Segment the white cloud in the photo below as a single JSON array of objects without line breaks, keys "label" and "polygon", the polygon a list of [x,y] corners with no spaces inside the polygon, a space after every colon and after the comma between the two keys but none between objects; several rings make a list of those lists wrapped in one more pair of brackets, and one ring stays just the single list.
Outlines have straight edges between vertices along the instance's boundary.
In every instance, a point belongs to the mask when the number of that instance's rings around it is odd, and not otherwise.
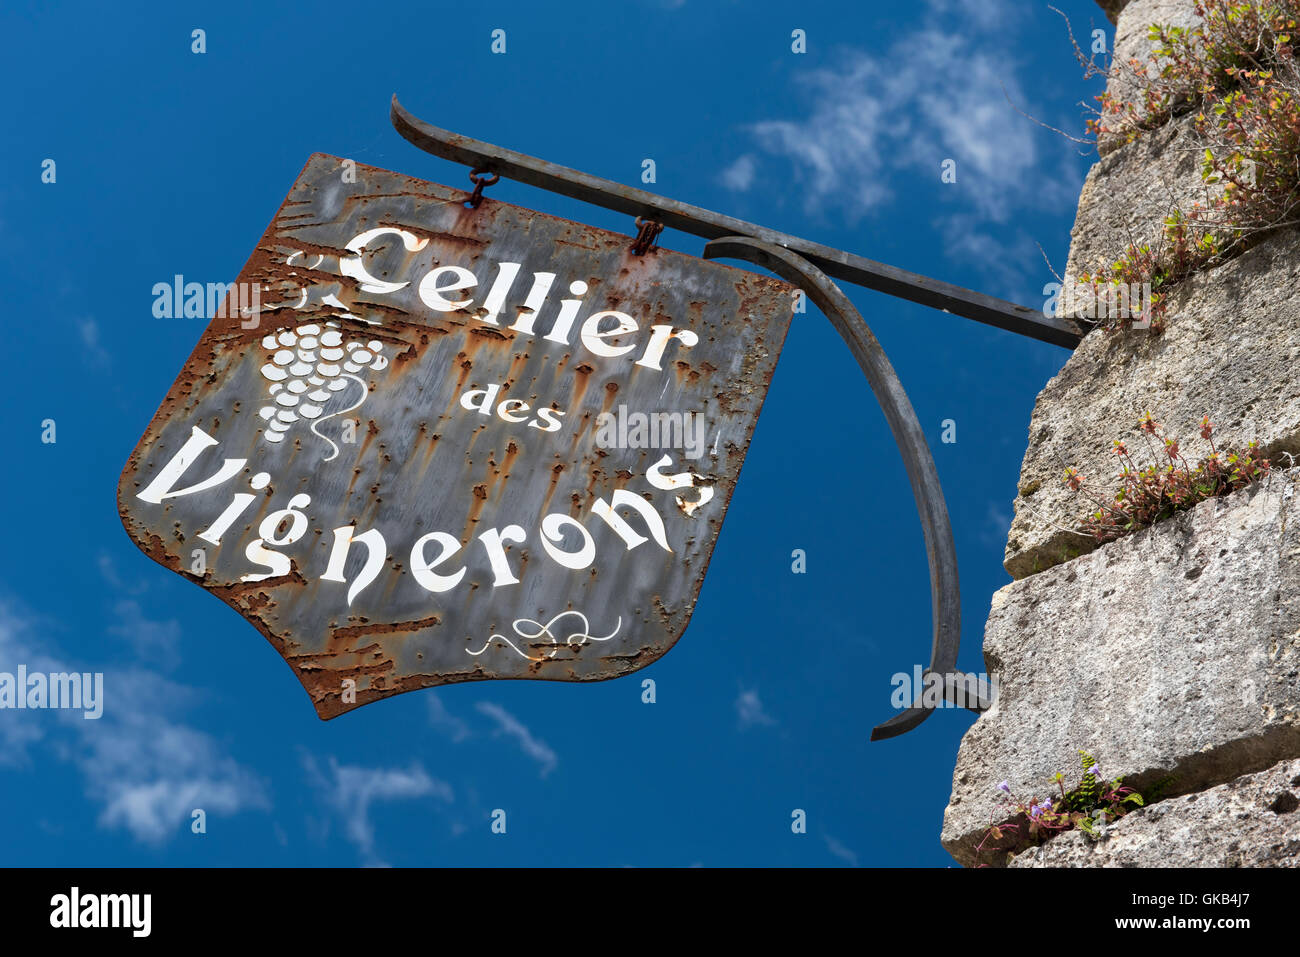
[{"label": "white cloud", "polygon": [[753,183],[756,169],[755,159],[752,154],[747,153],[739,157],[723,171],[720,178],[723,185],[729,189],[739,192],[747,191]]},{"label": "white cloud", "polygon": [[262,780],[231,757],[213,736],[169,716],[195,696],[191,688],[171,682],[146,668],[104,672],[104,716],[97,721],[85,721],[79,714],[69,713],[68,722],[79,735],[72,755],[85,780],[87,797],[104,805],[98,820],[102,827],[122,827],[143,843],[158,845],[186,830],[193,810],[202,808],[208,817],[270,807]]},{"label": "white cloud", "polygon": [[1008,509],[1001,508],[994,502],[988,502],[984,523],[979,533],[980,541],[991,548],[1004,548],[1012,521],[1012,515]]},{"label": "white cloud", "polygon": [[358,848],[368,864],[382,864],[374,855],[375,833],[368,811],[374,801],[389,801],[432,796],[448,803],[454,802],[454,794],[449,784],[429,776],[417,762],[407,769],[393,768],[388,769],[341,765],[331,756],[328,776],[322,774],[314,759],[309,755],[304,757],[304,764],[310,779],[343,822],[345,834]]},{"label": "white cloud", "polygon": [[155,620],[148,617],[137,601],[122,598],[114,607],[115,623],[107,628],[108,633],[125,639],[140,659],[166,670],[174,668],[180,661],[179,646],[181,635],[181,624],[175,619]]},{"label": "white cloud", "polygon": [[926,0],[925,5],[932,18],[941,24],[948,24],[953,31],[972,26],[981,30],[997,30],[1005,34],[1008,27],[1016,22],[1017,8],[1010,0]]},{"label": "white cloud", "polygon": [[97,563],[100,574],[115,593],[138,595],[146,591],[148,587],[146,582],[139,580],[129,583],[123,580],[118,574],[112,557],[107,551],[101,551],[98,556]]},{"label": "white cloud", "polygon": [[[945,254],[951,261],[979,269],[983,278],[976,284],[979,289],[987,294],[1040,306],[1048,299],[1042,292],[1042,283],[1052,279],[1039,246],[1024,232],[1008,233],[1003,227],[987,231],[977,215],[960,214],[948,217],[942,224]],[[1031,275],[1042,281],[1029,282]]]},{"label": "white cloud", "polygon": [[98,323],[92,318],[88,317],[78,321],[78,327],[85,355],[95,365],[107,365],[110,361],[110,356],[103,346]]},{"label": "white cloud", "polygon": [[[22,663],[32,672],[103,672],[103,714],[98,720],[86,720],[79,710],[0,712],[0,743],[4,745],[2,761],[31,764],[38,757],[70,762],[83,775],[87,798],[103,806],[97,822],[105,828],[123,828],[143,843],[158,844],[181,833],[194,808],[203,808],[209,815],[228,814],[269,805],[261,782],[225,752],[213,737],[174,719],[171,714],[193,696],[191,690],[143,669],[110,670],[93,661],[67,661],[39,649],[42,642],[32,637],[39,623],[0,599],[0,670],[13,671]],[[33,744],[40,742],[39,756]]]},{"label": "white cloud", "polygon": [[835,856],[843,860],[853,867],[857,867],[859,862],[858,855],[835,838],[828,834],[823,834],[823,838],[829,852]]},{"label": "white cloud", "polygon": [[540,768],[540,774],[543,778],[556,767],[558,761],[556,753],[544,742],[535,737],[530,730],[504,708],[492,702],[478,702],[475,707],[479,712],[493,718],[498,724],[498,733],[515,739],[523,752],[538,763]]},{"label": "white cloud", "polygon": [[427,698],[430,723],[449,738],[454,743],[459,743],[471,736],[470,728],[466,722],[449,711],[440,697],[435,693],[428,693]]},{"label": "white cloud", "polygon": [[[950,190],[961,210],[974,211],[981,220],[1006,223],[1021,209],[1073,202],[1077,189],[1072,175],[1063,187],[1055,177],[1033,174],[1040,161],[1037,127],[1008,102],[1008,98],[1023,109],[1026,99],[1001,35],[1007,4],[931,1],[921,25],[899,37],[886,54],[875,56],[844,50],[836,67],[814,69],[797,76],[808,106],[804,115],[793,119],[770,119],[748,127],[765,156],[731,166],[722,181],[736,191],[748,190],[764,179],[771,183],[795,182],[809,214],[833,209],[852,224],[887,203],[894,194],[893,182],[931,176],[936,189]],[[942,163],[949,158],[956,162],[956,183],[941,184]],[[1062,139],[1062,156],[1071,149]]]},{"label": "white cloud", "polygon": [[758,693],[757,689],[741,690],[734,704],[737,713],[738,723],[742,730],[757,725],[774,725],[776,721],[765,710]]},{"label": "white cloud", "polygon": [[[11,609],[0,603],[0,671],[14,674],[19,665],[25,664],[30,670],[48,673],[65,670],[49,656],[35,652],[29,645],[26,622],[18,617]],[[42,739],[48,726],[45,712],[27,711],[0,711],[0,765],[27,765],[30,760],[29,746]]]},{"label": "white cloud", "polygon": [[252,773],[224,754],[211,736],[188,726],[169,722],[145,709],[120,713],[118,718],[84,733],[82,753],[77,762],[87,781],[89,794],[105,804],[98,821],[105,827],[123,827],[144,843],[159,844],[176,834],[198,808],[208,815],[230,815],[247,808],[269,806],[261,784]]}]

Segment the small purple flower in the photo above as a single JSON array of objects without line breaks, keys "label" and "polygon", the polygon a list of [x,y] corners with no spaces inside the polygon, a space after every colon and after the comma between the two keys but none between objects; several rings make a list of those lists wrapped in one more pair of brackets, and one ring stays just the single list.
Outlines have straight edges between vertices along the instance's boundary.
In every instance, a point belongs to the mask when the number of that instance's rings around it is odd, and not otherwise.
[{"label": "small purple flower", "polygon": [[997,787],[998,790],[1000,790],[1009,795],[1011,792],[1011,788],[1008,781],[1004,780]]},{"label": "small purple flower", "polygon": [[1043,804],[1031,803],[1030,808],[1030,817],[1033,819],[1038,819],[1043,814],[1047,807],[1045,803]]}]

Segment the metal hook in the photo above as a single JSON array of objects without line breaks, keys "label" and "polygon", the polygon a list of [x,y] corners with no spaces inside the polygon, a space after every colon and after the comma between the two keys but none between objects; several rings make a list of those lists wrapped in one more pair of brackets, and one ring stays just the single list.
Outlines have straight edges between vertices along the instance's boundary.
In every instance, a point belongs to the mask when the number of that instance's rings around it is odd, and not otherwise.
[{"label": "metal hook", "polygon": [[655,246],[655,241],[664,228],[662,223],[652,220],[647,220],[637,215],[635,222],[638,231],[631,248],[631,254],[639,256],[643,255]]},{"label": "metal hook", "polygon": [[[478,208],[481,202],[483,189],[496,183],[500,178],[498,174],[492,172],[486,167],[477,167],[470,172],[469,178],[476,185],[466,204],[471,208]],[[490,177],[482,176],[486,173],[490,173]]]}]

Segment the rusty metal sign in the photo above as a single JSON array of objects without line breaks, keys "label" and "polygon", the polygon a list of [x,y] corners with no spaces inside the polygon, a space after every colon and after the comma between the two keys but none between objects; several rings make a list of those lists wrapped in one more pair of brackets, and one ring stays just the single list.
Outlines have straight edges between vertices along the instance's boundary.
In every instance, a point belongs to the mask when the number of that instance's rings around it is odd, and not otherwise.
[{"label": "rusty metal sign", "polygon": [[119,511],[128,534],[153,560],[210,590],[251,622],[290,664],[323,719],[400,692],[458,681],[498,678],[598,681],[638,670],[667,652],[686,629],[790,321],[794,286],[550,216],[468,193],[316,153],[304,169],[128,461],[118,486]]}]

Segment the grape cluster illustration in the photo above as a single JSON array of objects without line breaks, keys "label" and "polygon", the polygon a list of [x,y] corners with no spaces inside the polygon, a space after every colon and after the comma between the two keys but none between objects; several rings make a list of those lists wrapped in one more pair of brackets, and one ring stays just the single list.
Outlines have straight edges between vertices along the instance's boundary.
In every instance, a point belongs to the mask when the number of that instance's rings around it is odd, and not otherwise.
[{"label": "grape cluster illustration", "polygon": [[[326,419],[354,410],[364,402],[370,388],[357,374],[368,369],[377,372],[387,367],[388,359],[382,354],[383,344],[376,340],[345,341],[336,321],[301,325],[295,329],[283,329],[264,338],[261,343],[271,356],[259,371],[270,383],[268,391],[274,403],[260,409],[259,414],[269,424],[262,437],[268,442],[279,443],[299,419],[310,421],[310,431],[330,444],[331,450],[324,461],[332,460],[339,452],[337,444],[316,429]],[[361,389],[360,397],[350,406],[325,414],[326,403],[349,387],[349,382],[356,383]]]}]

